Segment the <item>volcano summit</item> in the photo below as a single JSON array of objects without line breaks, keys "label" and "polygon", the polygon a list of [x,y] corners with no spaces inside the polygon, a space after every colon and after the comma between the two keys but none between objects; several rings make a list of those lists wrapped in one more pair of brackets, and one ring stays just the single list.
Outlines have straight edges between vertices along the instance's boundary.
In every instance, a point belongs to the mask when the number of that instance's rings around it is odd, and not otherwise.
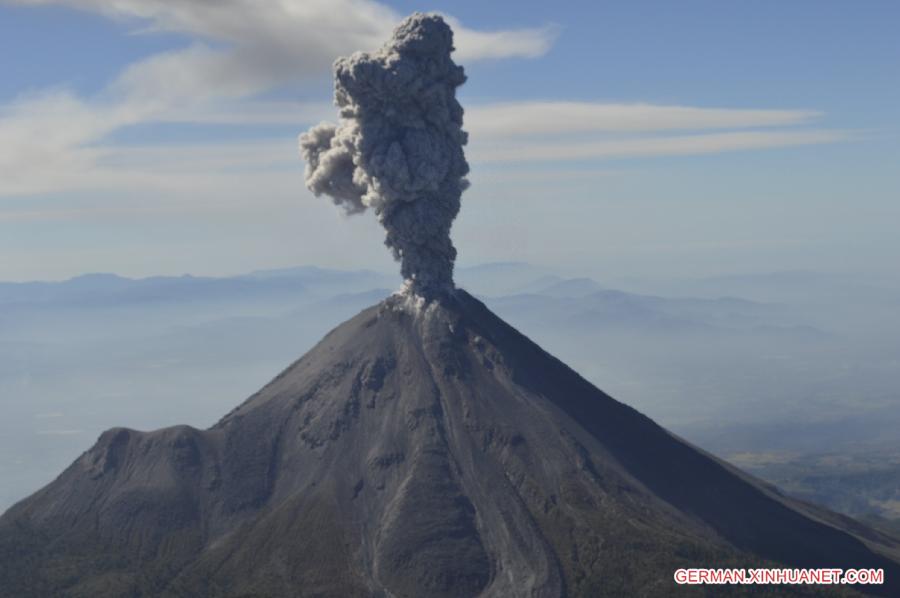
[{"label": "volcano summit", "polygon": [[[249,596],[520,597],[697,595],[703,589],[675,586],[672,573],[681,567],[825,567],[884,568],[885,585],[857,588],[881,595],[900,595],[900,543],[852,520],[794,500],[670,434],[642,414],[610,398],[452,284],[453,248],[448,234],[463,186],[461,113],[452,92],[464,77],[449,59],[452,36],[438,16],[415,15],[403,23],[385,50],[337,62],[338,98],[345,121],[339,126],[320,126],[303,138],[311,184],[356,211],[371,206],[387,229],[387,242],[401,261],[407,287],[335,328],[313,349],[207,431],[181,426],[154,431],[109,430],[53,482],[0,517],[0,595],[6,597]],[[822,595],[827,588],[776,587],[791,595]],[[412,94],[393,113],[385,89]]]}]

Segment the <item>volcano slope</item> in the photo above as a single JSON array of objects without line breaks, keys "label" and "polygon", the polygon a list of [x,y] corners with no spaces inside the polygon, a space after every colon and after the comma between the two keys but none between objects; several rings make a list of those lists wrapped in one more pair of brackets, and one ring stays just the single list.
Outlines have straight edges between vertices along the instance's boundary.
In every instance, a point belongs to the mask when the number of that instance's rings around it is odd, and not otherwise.
[{"label": "volcano slope", "polygon": [[[885,569],[885,585],[857,588],[878,594],[900,596],[900,545],[847,518],[793,500],[668,433],[645,416],[607,396],[500,319],[462,290],[428,302],[398,294],[354,317],[329,333],[317,346],[207,431],[181,426],[150,432],[113,428],[48,486],[14,506],[0,520],[0,596],[397,596],[647,596],[737,594],[727,588],[676,587],[672,574],[677,567],[876,567]],[[773,593],[819,595],[822,588],[782,588]]]}]

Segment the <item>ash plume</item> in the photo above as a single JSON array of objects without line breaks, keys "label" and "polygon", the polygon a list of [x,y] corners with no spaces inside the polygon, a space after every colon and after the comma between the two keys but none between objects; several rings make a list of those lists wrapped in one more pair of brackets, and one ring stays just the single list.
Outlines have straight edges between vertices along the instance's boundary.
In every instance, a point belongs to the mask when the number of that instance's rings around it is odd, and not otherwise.
[{"label": "ash plume", "polygon": [[468,166],[462,149],[468,138],[462,127],[463,110],[455,96],[456,88],[466,81],[464,70],[449,57],[453,49],[453,32],[439,15],[416,13],[406,18],[395,30],[391,39],[376,53],[357,52],[334,62],[335,101],[340,113],[340,124],[321,123],[300,136],[300,151],[306,162],[306,186],[317,196],[326,195],[349,215],[371,208],[386,231],[385,243],[399,262],[408,290],[426,298],[453,288],[452,273],[456,252],[448,233],[459,210],[462,191],[467,187]]}]

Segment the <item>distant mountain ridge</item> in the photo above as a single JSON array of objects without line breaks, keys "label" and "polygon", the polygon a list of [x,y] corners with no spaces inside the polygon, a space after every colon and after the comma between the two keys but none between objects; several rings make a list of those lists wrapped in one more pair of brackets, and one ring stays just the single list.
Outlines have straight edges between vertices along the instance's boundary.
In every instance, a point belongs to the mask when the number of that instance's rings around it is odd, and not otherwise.
[{"label": "distant mountain ridge", "polygon": [[298,292],[309,288],[319,290],[337,288],[357,289],[362,285],[383,286],[391,277],[371,271],[343,271],[307,266],[287,269],[258,271],[230,277],[162,276],[135,279],[107,273],[86,274],[63,281],[50,282],[0,283],[0,305],[63,303],[69,305],[79,302],[107,303],[137,301],[180,301],[192,298],[218,298],[235,299],[244,294],[271,292]]}]

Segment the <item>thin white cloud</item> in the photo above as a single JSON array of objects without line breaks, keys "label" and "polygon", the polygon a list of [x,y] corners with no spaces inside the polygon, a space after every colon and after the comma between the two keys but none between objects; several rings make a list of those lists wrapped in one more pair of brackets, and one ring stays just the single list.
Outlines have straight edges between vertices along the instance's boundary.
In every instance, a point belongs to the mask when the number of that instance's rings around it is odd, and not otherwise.
[{"label": "thin white cloud", "polygon": [[0,195],[17,195],[64,188],[72,178],[93,168],[98,152],[87,145],[100,139],[117,128],[136,121],[122,107],[105,110],[86,104],[68,93],[60,92],[24,99],[4,107],[0,113]]},{"label": "thin white cloud", "polygon": [[707,108],[684,106],[556,101],[510,102],[470,107],[466,110],[465,121],[468,128],[488,137],[510,137],[534,135],[595,132],[635,132],[697,129],[746,128],[805,124],[822,115],[821,112],[805,110],[774,110]]},{"label": "thin white cloud", "polygon": [[743,131],[686,135],[639,137],[588,141],[574,140],[533,143],[474,143],[469,159],[480,162],[567,162],[571,161],[662,156],[694,155],[817,144],[833,143],[850,139],[852,132],[837,130],[814,129],[797,131]]},{"label": "thin white cloud", "polygon": [[542,56],[548,52],[561,31],[559,26],[552,24],[537,28],[492,32],[477,31],[466,28],[455,18],[447,15],[446,19],[454,30],[455,59],[464,63],[475,60],[513,58],[519,57],[534,58]]}]

